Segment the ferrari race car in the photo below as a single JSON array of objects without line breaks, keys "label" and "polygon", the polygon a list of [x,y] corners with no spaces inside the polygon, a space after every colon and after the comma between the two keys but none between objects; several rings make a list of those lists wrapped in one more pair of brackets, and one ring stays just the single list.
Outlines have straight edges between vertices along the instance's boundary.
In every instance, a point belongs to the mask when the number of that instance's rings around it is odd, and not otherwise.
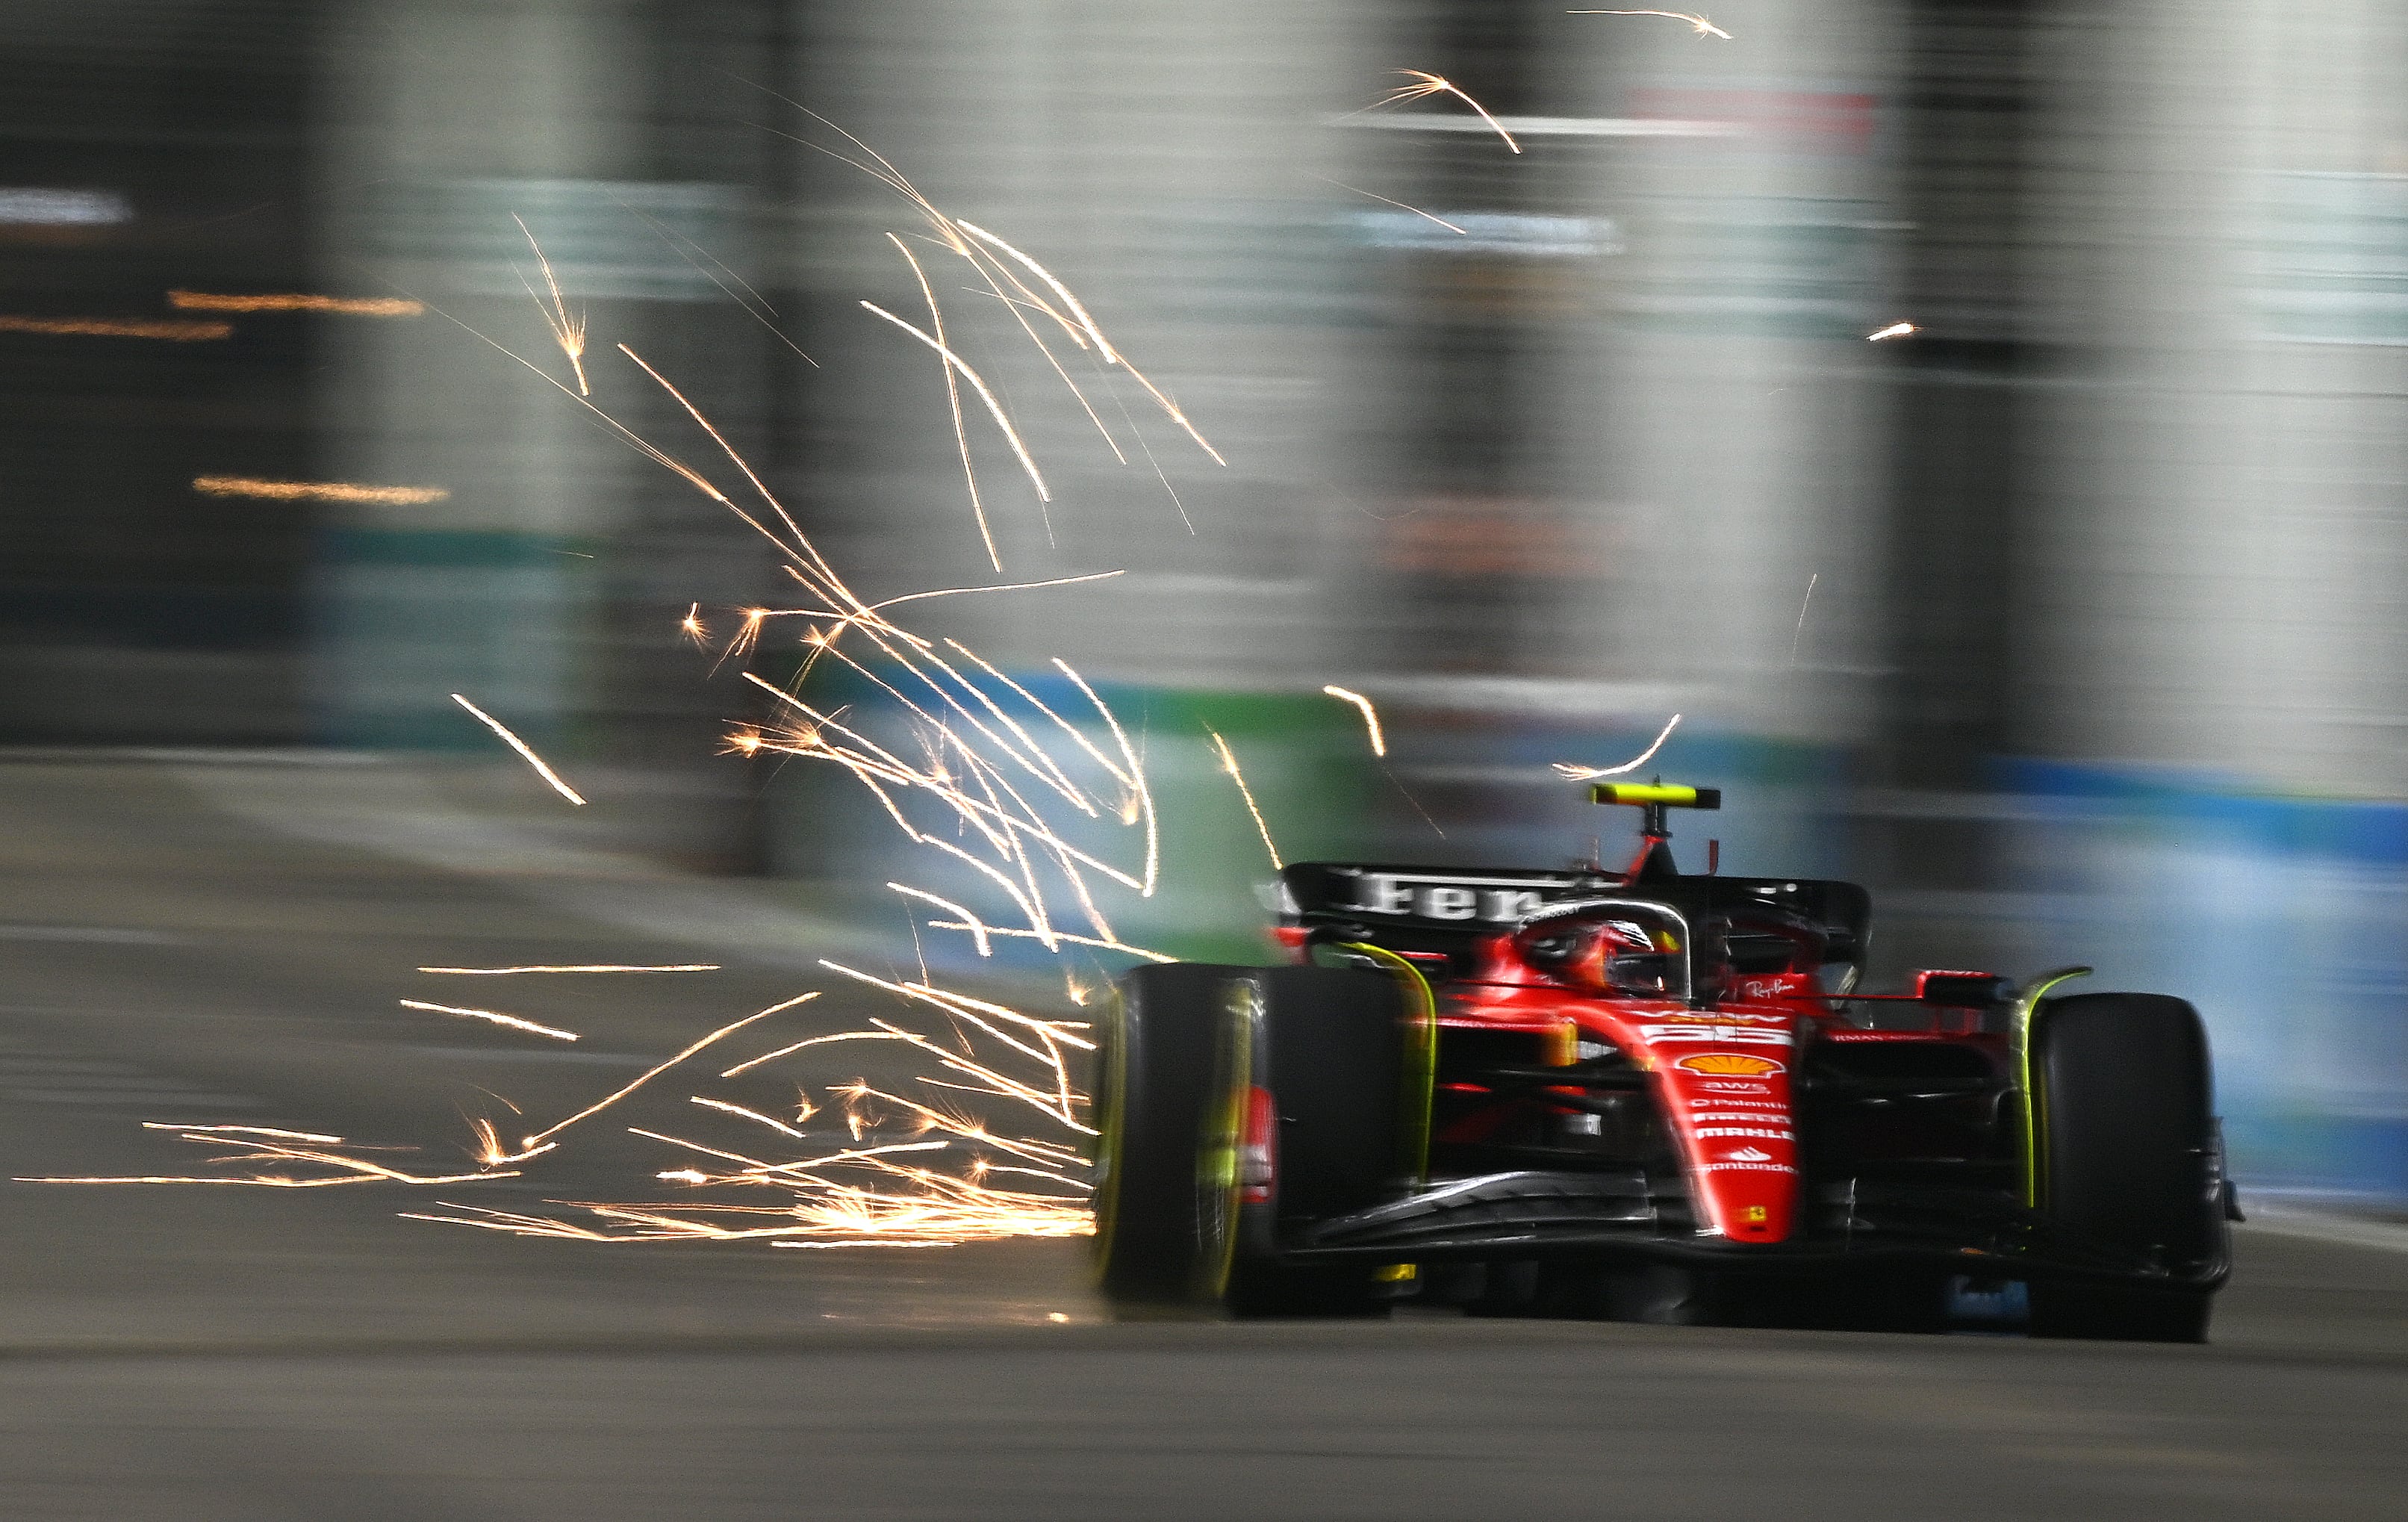
[{"label": "ferrari race car", "polygon": [[1626,870],[1520,871],[1307,862],[1283,869],[1279,939],[1294,964],[1263,969],[1173,962],[1128,973],[1100,1030],[1096,1096],[1095,1248],[1102,1291],[1117,1304],[1217,1308],[1237,1315],[1372,1314],[1406,1298],[1485,1314],[1941,1330],[1972,1317],[2048,1336],[2200,1342],[2229,1262],[2228,1219],[2238,1219],[2213,1108],[2208,1041],[2191,1005],[2149,994],[2057,992],[2088,969],[2064,968],[2017,985],[1991,972],[1922,971],[1899,993],[1857,993],[1870,918],[1867,891],[1847,882],[1682,874],[1669,847],[1668,809],[1719,807],[1714,791],[1661,784],[1597,783],[1595,800],[1643,809],[1641,848]]}]

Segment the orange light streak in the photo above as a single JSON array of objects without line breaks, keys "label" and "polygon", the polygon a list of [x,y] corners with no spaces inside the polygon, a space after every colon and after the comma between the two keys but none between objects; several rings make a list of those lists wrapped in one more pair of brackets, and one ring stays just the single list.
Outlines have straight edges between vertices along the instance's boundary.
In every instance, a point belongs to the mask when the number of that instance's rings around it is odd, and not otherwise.
[{"label": "orange light streak", "polygon": [[284,501],[319,501],[394,506],[416,506],[447,500],[452,494],[444,487],[377,485],[343,482],[308,482],[205,474],[193,480],[191,488],[206,495],[238,496]]},{"label": "orange light streak", "polygon": [[1322,690],[1325,694],[1354,705],[1360,711],[1366,723],[1369,746],[1375,757],[1384,757],[1385,746],[1381,725],[1376,710],[1369,699],[1362,695],[1336,685],[1325,685]]},{"label": "orange light streak", "polygon": [[1713,24],[1703,15],[1650,9],[1574,9],[1566,13],[1639,17],[1658,17],[1677,20],[1688,23],[1696,35],[1715,36],[1727,40],[1733,40],[1731,34]]},{"label": "orange light streak", "polygon": [[555,340],[571,364],[580,396],[590,396],[591,391],[581,360],[586,347],[586,321],[582,311],[571,317],[549,260],[530,229],[515,212],[511,217],[524,235],[540,267],[550,300],[550,308],[546,310],[543,297],[537,294],[531,285],[527,287]]},{"label": "orange light streak", "polygon": [[1095,321],[1068,289],[1033,258],[993,233],[961,219],[948,219],[953,225],[1002,252],[1025,267],[1060,295],[1075,315],[1081,328],[1094,340],[1097,352],[1107,365],[1115,365],[1126,371],[1154,401],[1215,463],[1226,467],[1227,462],[1201,434],[1174,402],[1114,349]]},{"label": "orange light streak", "polygon": [[[957,382],[952,362],[942,367],[949,410],[975,521],[992,566],[1000,572],[1001,563],[979,492],[976,473],[967,435]],[[923,294],[934,333],[932,341],[941,354],[949,354],[941,309],[921,266],[899,237],[889,232],[888,238],[910,267]],[[1039,483],[1040,504],[1044,496]]]},{"label": "orange light streak", "polygon": [[278,1188],[310,1188],[381,1183],[418,1186],[482,1181],[519,1176],[514,1172],[484,1169],[469,1173],[429,1175],[414,1174],[366,1159],[262,1136],[269,1128],[251,1127],[239,1138],[190,1134],[184,1139],[222,1146],[230,1144],[250,1149],[219,1159],[227,1162],[286,1162],[337,1170],[325,1177],[308,1177],[286,1173],[259,1173],[244,1175],[140,1175],[136,1176],[21,1177],[16,1182],[82,1184],[219,1185]]},{"label": "orange light streak", "polygon": [[992,944],[987,928],[971,911],[957,903],[930,893],[890,881],[885,884],[889,889],[906,897],[919,899],[951,911],[962,917],[963,926],[972,936],[978,954],[982,957],[992,956]]},{"label": "orange light streak", "polygon": [[867,300],[859,302],[860,307],[900,328],[936,352],[975,389],[1027,475],[1040,501],[1051,502],[1050,493],[1039,469],[996,399],[978,373],[944,344],[918,327]]},{"label": "orange light streak", "polygon": [[169,305],[177,309],[236,312],[300,311],[391,318],[421,316],[426,309],[424,303],[402,297],[344,298],[310,294],[244,294],[204,293],[179,289],[167,292]]},{"label": "orange light streak", "polygon": [[1416,69],[1400,69],[1393,71],[1416,82],[1396,88],[1390,94],[1365,110],[1376,109],[1439,93],[1452,94],[1469,108],[1499,136],[1512,152],[1518,155],[1522,151],[1510,132],[1480,104],[1458,87],[1439,75]]},{"label": "orange light streak", "polygon": [[1682,720],[1682,714],[1675,713],[1648,747],[1633,759],[1612,768],[1591,768],[1563,763],[1552,763],[1553,769],[1569,780],[1579,781],[1627,774],[1639,768],[1657,753]]},{"label": "orange light streak", "polygon": [[731,1078],[803,1049],[827,1044],[865,1041],[901,1041],[905,1038],[885,1031],[865,1030],[843,1032],[807,1039],[744,1061],[722,1072],[721,1078]]},{"label": "orange light streak", "polygon": [[0,314],[0,331],[55,336],[84,336],[155,339],[175,342],[212,341],[229,337],[234,330],[230,323],[168,319],[55,318]]},{"label": "orange light streak", "polygon": [[574,790],[530,747],[505,725],[459,693],[450,694],[453,700],[490,728],[514,750],[557,792],[574,805],[582,806],[586,800]]},{"label": "orange light streak", "polygon": [[341,1145],[346,1139],[339,1136],[298,1131],[279,1127],[224,1124],[191,1124],[158,1122],[142,1122],[141,1128],[193,1133],[216,1133],[251,1135],[279,1140]]},{"label": "orange light streak", "polygon": [[576,1041],[580,1038],[577,1033],[545,1026],[506,1013],[480,1009],[457,1007],[401,998],[398,1003],[401,1007],[460,1017],[471,1018],[566,1041]]},{"label": "orange light streak", "polygon": [[1265,820],[1243,776],[1234,754],[1224,737],[1208,727],[1224,769],[1235,784],[1259,833],[1275,869],[1283,869],[1283,863]]},{"label": "orange light streak", "polygon": [[735,1114],[754,1121],[796,1140],[805,1141],[810,1140],[804,1133],[763,1113],[731,1102],[697,1096],[690,1097],[690,1103]]}]

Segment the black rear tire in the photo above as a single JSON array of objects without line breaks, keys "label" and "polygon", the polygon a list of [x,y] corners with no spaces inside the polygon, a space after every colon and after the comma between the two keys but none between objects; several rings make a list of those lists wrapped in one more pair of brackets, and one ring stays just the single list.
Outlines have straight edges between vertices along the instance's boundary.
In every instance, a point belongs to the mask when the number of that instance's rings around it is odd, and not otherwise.
[{"label": "black rear tire", "polygon": [[[1398,1171],[1402,996],[1384,973],[1314,968],[1242,969],[1199,963],[1142,967],[1121,980],[1118,998],[1100,1026],[1096,1095],[1095,1253],[1099,1288],[1119,1305],[1218,1308],[1236,1315],[1377,1314],[1388,1307],[1376,1265],[1299,1268],[1279,1262],[1280,1249],[1311,1223],[1380,1201]],[[1251,1089],[1271,1096],[1273,1175],[1255,1200],[1245,1198],[1240,1156]]]},{"label": "black rear tire", "polygon": [[1199,1152],[1213,1117],[1216,1069],[1227,988],[1246,969],[1228,966],[1178,963],[1140,968],[1119,980],[1116,998],[1099,1024],[1095,1103],[1095,1259],[1098,1288],[1115,1303],[1169,1305],[1190,1302],[1197,1293],[1207,1247],[1204,1213],[1199,1208]]},{"label": "black rear tire", "polygon": [[2031,1285],[2031,1331],[2037,1336],[2194,1343],[2205,1340],[2212,1299],[2199,1284],[2221,1274],[2229,1254],[2208,1042],[2197,1012],[2182,999],[2145,994],[2094,994],[2047,1000],[2035,1014],[2029,1040],[2038,1206],[2068,1239],[2141,1255],[2171,1283],[2041,1280]]},{"label": "black rear tire", "polygon": [[1225,1298],[1231,1312],[1243,1315],[1366,1315],[1384,1314],[1390,1303],[1375,1265],[1299,1269],[1276,1262],[1277,1248],[1313,1224],[1381,1202],[1412,1160],[1402,1157],[1404,997],[1392,976],[1369,969],[1306,967],[1261,969],[1250,979],[1257,999],[1253,1081],[1270,1092],[1276,1117],[1273,1179],[1268,1201],[1247,1208]]}]

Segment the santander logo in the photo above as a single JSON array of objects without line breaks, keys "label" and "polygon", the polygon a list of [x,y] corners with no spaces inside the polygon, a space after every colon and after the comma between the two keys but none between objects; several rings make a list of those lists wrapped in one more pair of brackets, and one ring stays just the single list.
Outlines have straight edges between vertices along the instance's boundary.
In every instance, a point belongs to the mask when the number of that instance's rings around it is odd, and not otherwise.
[{"label": "santander logo", "polygon": [[1770,1162],[1771,1155],[1753,1146],[1741,1148],[1727,1155],[1727,1160],[1752,1162]]}]

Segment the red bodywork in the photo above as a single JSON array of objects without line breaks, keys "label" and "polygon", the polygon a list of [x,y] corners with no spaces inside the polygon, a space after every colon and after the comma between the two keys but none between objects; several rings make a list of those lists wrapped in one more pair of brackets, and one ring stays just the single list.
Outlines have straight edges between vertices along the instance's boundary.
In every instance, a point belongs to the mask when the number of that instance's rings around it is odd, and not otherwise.
[{"label": "red bodywork", "polygon": [[[1978,1031],[1974,1011],[1933,1011],[1924,1029],[1879,1030],[1853,1027],[1839,1001],[1825,997],[1810,971],[1744,978],[1708,1009],[1674,999],[1634,998],[1589,987],[1524,958],[1517,936],[1501,934],[1489,940],[1478,976],[1437,987],[1440,1030],[1527,1032],[1558,1063],[1570,1063],[1584,1048],[1612,1047],[1649,1075],[1652,1098],[1684,1167],[1701,1231],[1740,1242],[1772,1243],[1787,1240],[1799,1225],[1800,1177],[1796,1072],[1813,1043],[1960,1042],[1977,1048],[1994,1066],[2006,1058],[2006,1042]],[[1499,1118],[1497,1107],[1460,1116],[1434,1140],[1441,1143],[1475,1140]]]},{"label": "red bodywork", "polygon": [[[1802,1230],[1801,1076],[1816,1044],[1945,1043],[1973,1049],[1991,1071],[2005,1074],[2012,1050],[2002,1035],[1984,1032],[1979,1010],[1937,1007],[1922,998],[1929,977],[1989,980],[1982,973],[1919,973],[1913,994],[1843,997],[1826,990],[1806,945],[1784,969],[1712,977],[1713,994],[1698,999],[1637,995],[1614,984],[1605,971],[1604,951],[1542,957],[1533,940],[1542,927],[1525,927],[1483,938],[1468,965],[1433,953],[1404,954],[1440,978],[1432,984],[1442,1055],[1452,1033],[1523,1036],[1541,1066],[1567,1066],[1613,1051],[1646,1074],[1647,1093],[1669,1150],[1685,1177],[1698,1233],[1740,1244],[1780,1244]],[[1433,1149],[1484,1142],[1527,1120],[1535,1108],[1569,1116],[1584,1112],[1575,1088],[1494,1094],[1483,1083],[1450,1081],[1441,1055],[1439,1087],[1443,1103]],[[1850,1125],[1845,1139],[1851,1153],[1912,1157],[1946,1149],[1914,1124]],[[1635,884],[1662,838],[1649,834],[1623,881]],[[1278,938],[1292,957],[1309,956],[1304,931],[1283,926]],[[1904,1017],[1870,1029],[1860,1012],[1877,1005]],[[1684,953],[1702,959],[1707,948],[1691,945]]]},{"label": "red bodywork", "polygon": [[[1440,1028],[1520,1029],[1554,1041],[1567,1063],[1584,1042],[1611,1045],[1650,1074],[1655,1099],[1684,1163],[1700,1225],[1735,1241],[1770,1242],[1785,1240],[1796,1222],[1799,1169],[1790,1072],[1800,1042],[1812,1039],[1815,1019],[1795,999],[1727,1000],[1713,1010],[1698,1010],[1676,1000],[1611,998],[1568,985],[1515,957],[1512,937],[1499,936],[1482,981],[1448,984],[1440,1006]],[[1467,1140],[1484,1120],[1478,1113],[1455,1123],[1440,1141]]]}]

